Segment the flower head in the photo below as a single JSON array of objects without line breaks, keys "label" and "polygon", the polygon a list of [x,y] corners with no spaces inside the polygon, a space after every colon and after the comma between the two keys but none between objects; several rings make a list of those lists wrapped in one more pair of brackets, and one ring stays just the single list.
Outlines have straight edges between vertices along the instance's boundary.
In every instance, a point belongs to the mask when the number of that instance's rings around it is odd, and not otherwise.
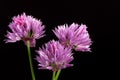
[{"label": "flower head", "polygon": [[57,70],[72,66],[73,65],[69,63],[73,60],[72,52],[71,54],[71,49],[66,47],[66,48],[57,41],[52,40],[52,41],[49,42],[45,44],[41,50],[41,48],[36,52],[39,54],[36,58],[36,59],[39,63],[40,69],[48,69],[53,71],[57,71]]},{"label": "flower head", "polygon": [[36,41],[36,39],[38,39],[44,36],[44,31],[45,33],[44,28],[45,28],[41,21],[36,19],[31,16],[28,15],[28,16],[24,13],[21,15],[20,15],[13,17],[12,21],[13,20],[9,25],[9,29],[10,28],[12,32],[9,32],[8,30],[6,37],[9,39],[4,40],[7,42],[5,43],[11,42],[15,42],[21,40],[23,40],[25,43],[25,45],[28,40],[30,41],[30,47],[35,47]]},{"label": "flower head", "polygon": [[82,25],[79,25],[74,23],[69,26],[67,24],[65,25],[57,26],[59,27],[54,29],[56,30],[53,30],[53,31],[60,41],[61,43],[62,44],[67,47],[71,47],[71,48],[76,50],[77,51],[90,51],[90,48],[89,48],[91,44],[91,40],[89,36],[88,31],[85,29],[87,29],[86,25],[80,24]]}]

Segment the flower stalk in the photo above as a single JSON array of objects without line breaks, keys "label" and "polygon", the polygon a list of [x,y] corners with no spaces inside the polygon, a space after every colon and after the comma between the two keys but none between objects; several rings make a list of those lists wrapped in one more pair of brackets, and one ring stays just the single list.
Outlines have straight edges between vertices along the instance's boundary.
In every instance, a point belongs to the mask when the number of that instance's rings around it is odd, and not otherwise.
[{"label": "flower stalk", "polygon": [[61,70],[58,70],[56,74],[55,80],[58,80],[58,78],[60,74]]},{"label": "flower stalk", "polygon": [[61,70],[56,71],[58,72],[54,71],[53,72],[52,80],[58,80],[59,75],[60,75]]},{"label": "flower stalk", "polygon": [[32,58],[30,48],[30,41],[28,39],[27,43],[27,47],[29,60],[30,68],[31,70],[32,80],[35,80],[35,76],[33,67],[32,62]]},{"label": "flower stalk", "polygon": [[55,80],[55,77],[56,71],[53,71],[52,80]]}]

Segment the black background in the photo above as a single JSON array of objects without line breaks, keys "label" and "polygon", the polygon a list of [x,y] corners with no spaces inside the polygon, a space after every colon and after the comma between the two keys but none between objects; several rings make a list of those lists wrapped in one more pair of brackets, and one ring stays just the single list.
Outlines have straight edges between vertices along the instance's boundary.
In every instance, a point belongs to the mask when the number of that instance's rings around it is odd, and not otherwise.
[{"label": "black background", "polygon": [[[115,78],[117,77],[113,75],[116,74],[117,68],[116,69],[118,62],[117,64],[118,59],[117,55],[119,54],[119,46],[119,40],[120,42],[119,35],[119,24],[120,12],[119,2],[112,1],[106,2],[108,1],[90,1],[92,0],[85,1],[87,0],[81,1],[57,1],[57,0],[52,2],[50,1],[45,1],[27,0],[5,1],[5,0],[0,2],[0,50],[1,68],[3,80],[9,79],[12,80],[31,80],[31,78],[29,64],[26,47],[22,41],[20,41],[15,43],[11,43],[5,44],[4,40],[5,38],[6,31],[9,30],[8,25],[12,20],[12,17],[23,13],[24,11],[27,15],[31,15],[38,19],[40,19],[46,27],[46,36],[38,40],[37,39],[37,43],[36,48],[31,49],[32,53],[32,57],[35,58],[36,52],[35,54],[35,50],[38,50],[38,47],[40,47],[45,43],[52,39],[58,40],[57,39],[51,30],[55,28],[56,26],[61,25],[66,23],[70,25],[74,22],[80,24],[82,23],[87,25],[88,27],[88,31],[93,42],[92,46],[91,44],[92,51],[91,53],[87,52],[75,52],[74,50],[75,55],[74,56],[75,58],[73,62],[74,66],[69,68],[63,69],[60,75],[59,80],[95,80],[102,79]],[[33,59],[34,68],[36,76],[36,80],[51,80],[52,74],[52,72],[47,70],[38,70],[37,62]]]}]

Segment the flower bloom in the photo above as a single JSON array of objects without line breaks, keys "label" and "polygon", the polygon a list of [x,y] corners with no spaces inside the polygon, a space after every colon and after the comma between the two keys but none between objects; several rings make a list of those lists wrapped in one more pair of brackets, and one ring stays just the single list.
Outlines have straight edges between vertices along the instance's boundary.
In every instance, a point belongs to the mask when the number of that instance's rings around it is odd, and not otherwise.
[{"label": "flower bloom", "polygon": [[49,42],[45,44],[46,45],[42,47],[42,50],[41,48],[37,51],[38,55],[36,58],[37,62],[38,60],[39,65],[37,66],[40,66],[40,69],[46,69],[54,71],[57,71],[67,67],[73,66],[74,65],[69,63],[73,60],[72,52],[71,54],[71,49],[66,47],[66,48],[57,41],[52,40],[52,41]]},{"label": "flower bloom", "polygon": [[9,29],[10,28],[12,32],[9,32],[8,30],[6,37],[9,38],[5,40],[7,44],[9,42],[14,42],[18,41],[23,40],[26,45],[26,43],[29,39],[30,43],[30,47],[35,47],[36,43],[36,39],[38,39],[44,36],[44,31],[45,33],[44,28],[45,28],[41,21],[36,19],[31,16],[28,15],[28,16],[24,13],[21,15],[20,15],[13,17],[12,21],[13,20],[9,25]]},{"label": "flower bloom", "polygon": [[80,24],[82,25],[79,25],[74,23],[69,26],[67,24],[65,25],[57,26],[59,27],[54,29],[56,30],[53,30],[54,33],[58,38],[61,43],[62,44],[67,47],[71,47],[71,48],[76,50],[77,51],[90,51],[91,40],[89,36],[88,31],[85,29],[87,29],[86,25]]}]

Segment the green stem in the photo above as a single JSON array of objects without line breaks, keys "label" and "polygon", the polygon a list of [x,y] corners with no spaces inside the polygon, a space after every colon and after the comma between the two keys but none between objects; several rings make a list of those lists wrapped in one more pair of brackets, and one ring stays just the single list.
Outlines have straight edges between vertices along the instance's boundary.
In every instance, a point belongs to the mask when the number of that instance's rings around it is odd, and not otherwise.
[{"label": "green stem", "polygon": [[61,70],[58,70],[56,74],[55,80],[58,80],[58,78],[60,74]]},{"label": "green stem", "polygon": [[32,60],[30,48],[30,43],[31,42],[27,41],[27,47],[29,60],[30,68],[31,70],[32,80],[35,80],[35,76],[32,63]]},{"label": "green stem", "polygon": [[53,71],[52,80],[55,80],[55,77],[56,71]]}]

